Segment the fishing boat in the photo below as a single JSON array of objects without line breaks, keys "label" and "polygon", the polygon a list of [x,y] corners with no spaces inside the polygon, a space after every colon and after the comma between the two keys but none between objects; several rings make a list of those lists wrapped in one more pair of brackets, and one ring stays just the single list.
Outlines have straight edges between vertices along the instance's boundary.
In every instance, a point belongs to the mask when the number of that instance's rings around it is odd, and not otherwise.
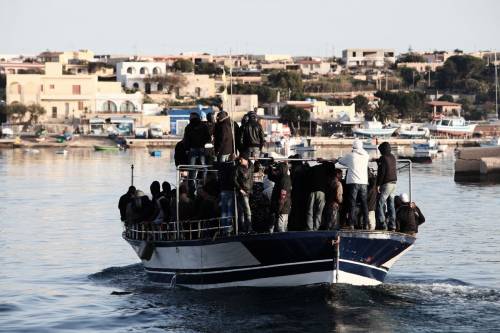
[{"label": "fishing boat", "polygon": [[429,136],[430,132],[428,128],[420,127],[416,125],[410,125],[409,127],[407,126],[401,126],[399,130],[399,136],[403,138],[416,139],[420,139]]},{"label": "fishing boat", "polygon": [[115,146],[110,146],[94,145],[95,152],[96,151],[117,151],[121,150],[121,147],[117,145]]},{"label": "fishing boat", "polygon": [[428,157],[432,158],[436,156],[437,156],[438,150],[436,142],[434,140],[430,139],[425,142],[426,143],[413,144],[412,147],[414,151],[414,155],[417,157]]},{"label": "fishing boat", "polygon": [[364,123],[364,127],[360,128],[354,128],[352,131],[354,136],[371,137],[388,137],[392,135],[397,129],[397,127],[384,127],[382,123],[378,121],[374,120],[375,121],[367,121]]},{"label": "fishing boat", "polygon": [[477,124],[472,124],[466,121],[461,117],[455,117],[451,118],[447,117],[439,117],[434,119],[431,123],[426,126],[431,132],[438,135],[457,136],[472,136]]},{"label": "fishing boat", "polygon": [[[414,236],[395,232],[355,230],[296,231],[268,233],[242,233],[238,231],[238,223],[234,218],[179,221],[178,215],[176,221],[159,225],[143,224],[131,224],[126,226],[122,236],[131,246],[141,260],[148,277],[153,281],[196,289],[205,289],[229,287],[284,287],[339,283],[355,285],[377,285],[383,282],[394,263],[410,250],[416,240]],[[193,171],[195,167],[178,166],[177,171],[177,189],[185,171]],[[399,160],[404,165],[398,169],[411,168],[411,162]]]},{"label": "fishing boat", "polygon": [[301,138],[298,143],[293,137],[291,140],[290,138],[290,149],[295,151],[298,152],[303,152],[316,151],[316,149],[311,143],[311,138]]}]

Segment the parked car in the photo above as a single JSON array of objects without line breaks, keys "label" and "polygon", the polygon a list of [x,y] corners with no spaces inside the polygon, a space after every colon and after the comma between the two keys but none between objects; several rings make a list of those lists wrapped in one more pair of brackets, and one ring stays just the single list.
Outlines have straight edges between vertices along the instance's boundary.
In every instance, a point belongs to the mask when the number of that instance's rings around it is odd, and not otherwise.
[{"label": "parked car", "polygon": [[162,127],[156,126],[151,126],[149,129],[149,137],[152,138],[162,138],[163,136],[163,132],[161,128]]},{"label": "parked car", "polygon": [[135,138],[147,139],[148,137],[148,128],[144,127],[136,127],[135,132]]}]

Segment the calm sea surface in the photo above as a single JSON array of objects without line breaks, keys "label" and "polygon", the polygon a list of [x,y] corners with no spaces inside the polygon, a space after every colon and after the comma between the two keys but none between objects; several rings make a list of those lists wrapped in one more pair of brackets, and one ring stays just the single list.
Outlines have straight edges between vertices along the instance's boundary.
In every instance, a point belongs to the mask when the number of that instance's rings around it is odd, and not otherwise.
[{"label": "calm sea surface", "polygon": [[[101,153],[83,149],[70,151],[66,156],[58,155],[52,150],[42,150],[37,155],[20,150],[0,150],[0,332],[152,332],[351,332],[500,332],[500,185],[474,185],[458,184],[453,181],[453,153],[442,156],[431,165],[414,165],[413,197],[428,219],[421,228],[416,246],[393,267],[385,284],[377,287],[352,287],[346,286],[263,289],[242,288],[200,292],[167,287],[149,282],[133,251],[121,237],[122,227],[119,220],[117,201],[130,184],[130,164],[135,163],[137,187],[147,191],[152,180],[174,180],[171,152],[165,149],[161,158],[150,157],[145,150],[115,153]],[[406,192],[405,175],[401,175],[399,189]],[[334,156],[336,152],[323,150],[322,156]]]}]

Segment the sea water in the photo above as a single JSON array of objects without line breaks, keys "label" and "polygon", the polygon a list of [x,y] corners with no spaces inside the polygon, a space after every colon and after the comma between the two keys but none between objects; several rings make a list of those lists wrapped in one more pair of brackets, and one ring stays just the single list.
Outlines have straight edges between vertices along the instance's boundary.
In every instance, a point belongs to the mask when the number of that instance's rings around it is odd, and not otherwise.
[{"label": "sea water", "polygon": [[[394,266],[383,285],[371,287],[334,286],[264,289],[240,288],[203,291],[170,288],[149,281],[132,249],[121,237],[122,228],[117,207],[118,199],[127,189],[131,182],[130,165],[135,164],[134,184],[147,193],[153,180],[174,182],[175,176],[171,151],[165,150],[160,158],[150,156],[145,149],[125,152],[96,152],[85,149],[71,149],[67,155],[56,155],[53,149],[41,150],[39,154],[16,150],[0,150],[0,332],[335,332],[500,332],[500,185],[455,183],[453,179],[453,153],[442,155],[431,165],[413,165],[413,199],[425,214],[426,222],[421,227],[415,247]],[[407,173],[403,172],[398,183],[398,191],[408,191]],[[324,157],[336,157],[339,151],[325,150],[316,153]]]}]

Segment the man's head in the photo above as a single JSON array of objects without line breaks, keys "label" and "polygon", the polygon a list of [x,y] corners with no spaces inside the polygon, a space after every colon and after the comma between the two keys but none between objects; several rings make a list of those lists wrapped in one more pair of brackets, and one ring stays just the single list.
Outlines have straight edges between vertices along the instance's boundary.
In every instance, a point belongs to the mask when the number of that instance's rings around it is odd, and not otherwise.
[{"label": "man's head", "polygon": [[389,142],[383,142],[383,143],[379,145],[378,149],[382,155],[386,155],[391,153],[391,146]]},{"label": "man's head", "polygon": [[191,112],[189,118],[191,120],[195,120],[195,119],[199,120],[200,118],[199,114],[196,112]]},{"label": "man's head", "polygon": [[135,186],[130,186],[127,193],[130,195],[134,195],[136,191],[136,190]]},{"label": "man's head", "polygon": [[228,113],[224,111],[220,111],[217,115],[217,117],[216,117],[218,121],[221,121],[227,117],[228,117]]},{"label": "man's head", "polygon": [[343,176],[343,173],[341,169],[336,169],[335,171],[335,175],[338,181],[341,181]]},{"label": "man's head", "polygon": [[162,184],[162,190],[163,192],[169,194],[171,190],[171,186],[169,182],[165,181]]},{"label": "man's head", "polygon": [[248,165],[249,160],[250,156],[248,152],[242,152],[239,157],[239,161],[241,165],[246,166]]},{"label": "man's head", "polygon": [[409,195],[406,193],[402,193],[400,196],[401,202],[405,204],[408,204],[410,202]]},{"label": "man's head", "polygon": [[357,139],[356,138],[353,142],[352,147],[353,150],[358,150],[363,149],[363,142],[361,140]]},{"label": "man's head", "polygon": [[150,190],[152,195],[155,196],[159,195],[161,190],[160,183],[157,181],[153,181],[151,185],[150,186]]}]

